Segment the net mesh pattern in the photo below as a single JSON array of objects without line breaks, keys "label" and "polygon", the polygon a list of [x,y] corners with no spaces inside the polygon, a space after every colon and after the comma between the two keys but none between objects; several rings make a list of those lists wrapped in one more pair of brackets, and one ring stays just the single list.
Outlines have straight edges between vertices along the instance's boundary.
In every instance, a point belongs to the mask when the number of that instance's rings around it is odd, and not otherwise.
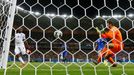
[{"label": "net mesh pattern", "polygon": [[[9,58],[8,69],[11,69],[15,67],[19,69],[20,71],[20,75],[25,73],[25,69],[28,70],[29,68],[33,70],[33,74],[37,75],[39,70],[42,70],[45,74],[48,70],[50,75],[54,75],[56,70],[57,71],[61,72],[63,70],[65,75],[71,74],[70,69],[72,65],[77,69],[71,69],[71,71],[77,72],[81,75],[86,75],[85,72],[89,70],[89,73],[92,69],[94,73],[94,75],[99,75],[99,69],[101,69],[101,66],[104,66],[103,61],[99,64],[95,65],[92,61],[97,59],[98,55],[98,53],[96,49],[95,43],[99,36],[95,28],[96,27],[100,28],[101,30],[102,25],[105,29],[107,26],[107,21],[112,20],[117,27],[118,27],[121,32],[123,36],[123,42],[125,46],[120,52],[116,53],[115,57],[115,61],[117,62],[119,67],[118,68],[123,72],[120,72],[120,75],[127,75],[127,70],[124,69],[131,64],[133,65],[134,59],[134,35],[133,37],[134,31],[134,27],[133,23],[134,17],[133,11],[134,12],[133,6],[134,8],[134,1],[132,0],[124,0],[126,1],[120,0],[75,0],[18,0],[17,3],[15,16],[12,35],[12,39],[10,49]],[[15,48],[14,39],[15,33],[19,28],[23,28],[24,32],[26,35],[26,40],[29,43],[31,52],[33,53],[27,55],[23,57],[24,60],[28,62],[26,66],[22,68],[21,66],[20,68],[19,61],[15,58],[14,51],[14,46]],[[2,34],[4,29],[3,29],[6,22],[6,18],[8,13],[4,13],[4,11],[8,11],[8,6],[6,6],[8,3],[4,5],[0,2],[0,9],[5,10],[0,12],[2,14],[0,15],[1,21],[0,19],[1,25],[1,32]],[[55,38],[54,35],[54,31],[57,31],[55,30],[59,30],[63,32],[63,36],[60,38]],[[67,60],[64,64],[61,58],[61,55],[66,49],[67,51]],[[112,69],[110,63],[107,67],[106,65],[107,71],[107,75],[115,75]],[[1,35],[1,39],[2,37],[4,35]],[[107,42],[111,42],[111,39],[110,41]]]}]

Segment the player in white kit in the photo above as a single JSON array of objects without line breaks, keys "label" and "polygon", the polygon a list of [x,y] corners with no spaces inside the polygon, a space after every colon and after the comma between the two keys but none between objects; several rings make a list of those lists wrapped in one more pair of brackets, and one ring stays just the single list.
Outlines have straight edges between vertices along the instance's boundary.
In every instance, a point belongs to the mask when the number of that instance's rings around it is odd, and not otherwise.
[{"label": "player in white kit", "polygon": [[26,43],[26,40],[24,45],[25,35],[23,32],[23,29],[21,27],[18,31],[17,29],[17,33],[15,35],[15,54],[18,59],[22,64],[23,67],[25,64],[24,60],[22,59],[21,55],[23,55],[27,54],[26,48],[25,47],[25,43],[29,48],[27,41]]}]

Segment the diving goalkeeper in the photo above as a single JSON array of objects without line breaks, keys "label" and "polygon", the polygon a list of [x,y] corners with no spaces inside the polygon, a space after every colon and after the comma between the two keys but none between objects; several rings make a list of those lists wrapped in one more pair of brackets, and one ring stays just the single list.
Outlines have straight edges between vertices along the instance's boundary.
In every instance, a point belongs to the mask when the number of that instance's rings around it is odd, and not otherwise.
[{"label": "diving goalkeeper", "polygon": [[98,63],[100,63],[102,58],[104,57],[106,59],[112,64],[114,64],[111,66],[116,67],[117,65],[114,60],[113,58],[117,52],[121,51],[122,50],[124,46],[122,42],[122,35],[119,29],[116,27],[114,25],[111,21],[108,21],[108,31],[106,32],[101,35],[102,37],[103,39],[103,37],[108,38],[111,40],[111,43],[107,44],[99,54],[98,59]]}]

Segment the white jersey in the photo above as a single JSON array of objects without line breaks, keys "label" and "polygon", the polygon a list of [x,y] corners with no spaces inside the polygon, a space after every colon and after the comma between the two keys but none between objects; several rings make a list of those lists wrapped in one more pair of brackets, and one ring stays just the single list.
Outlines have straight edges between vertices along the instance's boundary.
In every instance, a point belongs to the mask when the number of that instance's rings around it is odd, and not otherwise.
[{"label": "white jersey", "polygon": [[18,45],[24,45],[25,35],[24,33],[16,33],[15,36],[15,43],[16,47]]},{"label": "white jersey", "polygon": [[26,54],[26,49],[24,43],[25,38],[25,34],[23,33],[16,33],[15,36],[15,54],[21,54],[19,53]]}]

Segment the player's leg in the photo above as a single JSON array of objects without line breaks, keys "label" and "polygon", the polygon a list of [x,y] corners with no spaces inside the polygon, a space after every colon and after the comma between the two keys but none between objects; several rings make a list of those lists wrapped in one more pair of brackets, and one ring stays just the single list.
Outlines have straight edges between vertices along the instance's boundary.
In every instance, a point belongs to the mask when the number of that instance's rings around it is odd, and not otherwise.
[{"label": "player's leg", "polygon": [[113,58],[114,54],[112,50],[115,50],[116,49],[115,44],[111,43],[110,42],[107,46],[106,50],[107,48],[107,50],[106,54],[104,56],[112,65],[114,62]]},{"label": "player's leg", "polygon": [[114,54],[111,50],[108,50],[105,55],[104,57],[112,64],[114,63],[114,62],[113,58]]},{"label": "player's leg", "polygon": [[106,55],[105,54],[105,58],[112,64],[112,67],[117,67],[117,65],[114,60],[113,57],[115,56],[113,52],[109,51],[108,51]]},{"label": "player's leg", "polygon": [[64,56],[62,61],[65,63],[66,62],[66,58]]},{"label": "player's leg", "polygon": [[25,63],[22,58],[20,54],[21,52],[21,48],[18,46],[16,46],[15,49],[15,54],[17,59],[23,64]]},{"label": "player's leg", "polygon": [[28,54],[27,53],[25,46],[23,46],[25,45],[21,46],[21,51],[22,55]]},{"label": "player's leg", "polygon": [[113,57],[116,55],[114,54],[121,50],[119,47],[121,45],[117,44],[113,44],[113,47],[110,49],[108,51],[105,55],[104,57],[112,64],[113,64],[113,67],[116,67],[117,65],[114,60]]},{"label": "player's leg", "polygon": [[[20,48],[20,51],[23,56],[26,54],[26,49],[24,45],[22,45],[18,48]],[[24,67],[26,63],[22,58],[20,55],[20,58],[22,62],[21,63],[21,67]]]},{"label": "player's leg", "polygon": [[107,48],[105,46],[102,51],[99,52],[97,61],[98,61],[99,64],[102,60],[102,59],[106,53],[107,52]]},{"label": "player's leg", "polygon": [[66,63],[67,61],[68,52],[65,50],[63,53],[63,62]]},{"label": "player's leg", "polygon": [[108,60],[112,65],[113,63],[113,67],[116,67],[116,64],[114,64],[115,61],[113,59],[114,54],[113,53],[111,50],[106,47],[100,52],[100,53],[98,57],[98,63],[100,63],[103,57]]},{"label": "player's leg", "polygon": [[[27,54],[27,51],[24,45],[21,47],[21,52],[23,56]],[[25,62],[22,64],[25,65],[27,63]]]},{"label": "player's leg", "polygon": [[66,63],[68,62],[67,56],[64,56],[64,60],[63,58],[65,64]]}]

